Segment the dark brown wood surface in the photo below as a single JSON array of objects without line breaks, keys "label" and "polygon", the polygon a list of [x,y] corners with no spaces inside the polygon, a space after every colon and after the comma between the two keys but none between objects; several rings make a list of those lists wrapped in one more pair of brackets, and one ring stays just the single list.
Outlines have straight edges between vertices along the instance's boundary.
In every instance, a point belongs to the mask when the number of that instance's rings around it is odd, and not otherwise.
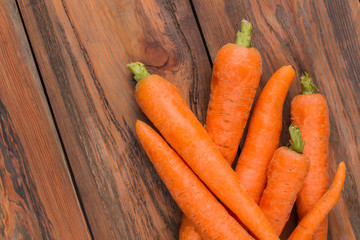
[{"label": "dark brown wood surface", "polygon": [[[187,0],[181,1],[169,0],[95,0],[83,1],[61,0],[0,0],[0,191],[0,238],[32,239],[88,239],[92,233],[94,239],[177,239],[181,213],[162,183],[137,140],[133,127],[137,118],[147,121],[137,105],[133,95],[135,83],[125,65],[131,61],[143,61],[152,73],[162,75],[179,88],[192,109],[201,121],[205,121],[211,75],[211,63],[222,45],[232,41],[243,17],[253,24],[253,45],[261,52],[263,59],[263,75],[260,85],[260,90],[275,70],[286,63],[294,66],[298,77],[306,69],[329,101],[331,124],[330,175],[333,176],[338,162],[345,161],[348,167],[348,175],[342,197],[330,216],[330,239],[360,239],[360,151],[360,99],[357,95],[360,91],[360,10],[358,0],[281,1],[239,0]],[[291,88],[284,107],[284,131],[289,124],[289,108],[291,99],[300,91],[298,78]],[[55,127],[57,126],[75,183],[71,180]],[[284,133],[281,144],[287,144],[288,136]],[[80,194],[76,200],[75,185]],[[87,230],[84,215],[90,224]],[[29,42],[34,54],[34,60],[29,47]],[[290,225],[295,225],[295,215]]]},{"label": "dark brown wood surface", "polygon": [[[291,99],[299,93],[299,76],[306,70],[314,78],[315,82],[328,101],[331,125],[330,148],[330,176],[333,177],[338,163],[343,160],[348,168],[345,186],[342,197],[330,215],[329,222],[329,227],[332,239],[360,239],[360,151],[360,96],[360,14],[359,1],[355,0],[337,1],[330,0],[308,1],[260,1],[256,0],[244,1],[193,0],[193,1],[211,58],[213,59],[221,46],[233,40],[242,19],[246,19],[253,24],[253,46],[260,50],[263,58],[263,74],[260,85],[260,90],[275,70],[284,65],[290,64],[296,69],[297,77],[290,90],[284,107],[283,132],[285,133],[290,123],[289,110]],[[288,138],[287,134],[282,135],[282,144],[287,144]]]},{"label": "dark brown wood surface", "polygon": [[15,1],[0,0],[0,239],[90,239],[88,229],[75,192],[65,159],[43,90],[35,64],[28,43]]},{"label": "dark brown wood surface", "polygon": [[204,119],[208,100],[211,69],[189,2],[180,4],[175,1],[122,1],[114,0],[104,1],[40,0],[36,1],[20,0],[19,5],[45,86],[75,178],[93,234],[96,239],[176,239],[181,215],[179,210],[162,183],[138,142],[133,128],[137,118],[145,119],[137,105],[133,94],[135,82],[125,64],[134,61],[143,61],[150,71],[164,76],[180,88],[191,108],[200,119]]}]

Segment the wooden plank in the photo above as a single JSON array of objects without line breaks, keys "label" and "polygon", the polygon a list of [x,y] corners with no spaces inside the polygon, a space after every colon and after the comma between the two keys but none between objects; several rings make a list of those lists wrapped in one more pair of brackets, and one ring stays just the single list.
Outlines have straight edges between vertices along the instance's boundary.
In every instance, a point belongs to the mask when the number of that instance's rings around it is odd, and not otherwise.
[{"label": "wooden plank", "polygon": [[[224,43],[232,42],[243,18],[249,20],[253,25],[253,45],[261,52],[263,59],[263,75],[260,85],[260,90],[274,71],[281,66],[289,63],[295,67],[298,77],[305,70],[315,79],[315,83],[326,97],[329,103],[331,123],[330,176],[334,176],[337,163],[344,160],[348,168],[348,174],[342,197],[337,205],[330,215],[330,230],[332,239],[360,239],[360,160],[360,117],[360,99],[358,95],[360,88],[359,82],[360,76],[360,12],[358,0],[310,1],[260,1],[256,0],[244,1],[192,0],[212,59]],[[284,118],[283,125],[284,133],[289,125],[289,107],[291,99],[299,92],[299,82],[298,78],[290,90],[284,109]],[[285,133],[282,137],[282,144],[286,144],[288,137]]]},{"label": "wooden plank", "polygon": [[125,65],[131,61],[143,61],[150,71],[166,77],[179,88],[195,113],[203,121],[205,116],[208,99],[211,74],[210,65],[188,1],[167,1],[163,0],[137,1],[100,0],[84,1],[58,0],[18,0],[19,4],[30,39],[61,134],[92,231],[96,239],[176,239],[181,213],[162,183],[138,142],[134,130],[135,119],[145,119],[133,97],[135,83]]},{"label": "wooden plank", "polygon": [[56,131],[33,58],[27,40],[15,1],[5,0],[0,0],[0,200],[0,239],[90,239],[89,231],[79,204],[67,166],[63,151]]}]

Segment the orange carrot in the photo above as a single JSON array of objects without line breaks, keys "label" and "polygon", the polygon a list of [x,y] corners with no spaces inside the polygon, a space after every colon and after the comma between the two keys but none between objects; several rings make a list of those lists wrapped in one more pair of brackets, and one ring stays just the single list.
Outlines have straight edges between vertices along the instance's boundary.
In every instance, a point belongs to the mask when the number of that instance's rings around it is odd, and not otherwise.
[{"label": "orange carrot", "polygon": [[[302,94],[295,97],[291,104],[291,116],[292,122],[300,128],[302,136],[306,143],[304,150],[304,153],[310,158],[310,170],[297,200],[297,210],[300,220],[308,212],[325,193],[327,191],[329,184],[329,179],[327,163],[328,163],[329,140],[330,130],[328,107],[325,98],[320,94],[315,94],[316,87],[309,76],[307,74],[301,77]],[[326,240],[328,231],[328,219],[327,216],[320,225],[313,238],[315,240]]]},{"label": "orange carrot", "polygon": [[210,100],[207,113],[206,129],[214,142],[226,160],[231,164],[233,161],[237,152],[239,143],[242,136],[259,82],[262,71],[262,61],[261,56],[257,50],[251,47],[251,37],[252,25],[244,19],[241,23],[241,31],[237,33],[235,44],[229,43],[223,46],[217,54],[214,62],[212,79]]},{"label": "orange carrot", "polygon": [[311,240],[315,231],[317,230],[319,225],[325,218],[337,202],[340,197],[341,191],[344,185],[346,174],[346,167],[344,162],[340,162],[340,163],[332,184],[329,189],[325,194],[312,208],[301,220],[300,222],[288,239],[289,240]]},{"label": "orange carrot", "polygon": [[[241,23],[241,31],[236,34],[235,44],[231,43],[227,44],[220,49],[215,59],[213,69],[210,100],[207,115],[206,129],[213,141],[217,146],[223,156],[227,161],[231,165],[235,157],[252,104],[261,75],[262,71],[262,62],[261,57],[258,51],[251,47],[251,37],[252,25],[244,19]],[[186,229],[188,234],[192,236],[196,235],[196,232],[190,231],[189,228],[181,227],[180,230]],[[184,236],[186,234],[180,233]]]},{"label": "orange carrot", "polygon": [[136,130],[138,137],[150,159],[154,165],[159,175],[165,184],[173,198],[185,214],[197,228],[199,232],[209,239],[253,239],[241,226],[237,221],[228,214],[226,210],[217,200],[178,155],[165,141],[161,136],[154,131],[151,127],[140,121],[136,121]]},{"label": "orange carrot", "polygon": [[185,215],[183,215],[179,232],[179,240],[201,240],[203,239],[197,231],[194,225],[189,221]]},{"label": "orange carrot", "polygon": [[179,90],[174,86],[164,79],[157,75],[149,75],[146,70],[144,65],[140,63],[133,63],[128,65],[135,75],[135,79],[139,81],[136,86],[135,95],[137,101],[142,110],[164,137],[167,141],[189,166],[195,173],[207,186],[241,221],[253,234],[261,240],[264,239],[268,240],[279,239],[275,233],[271,225],[259,207],[250,197],[240,182],[236,174],[218,150],[205,129],[197,119],[185,102]]},{"label": "orange carrot", "polygon": [[301,153],[305,144],[301,137],[300,131],[298,127],[291,125],[289,128],[291,139],[291,143],[290,147],[281,147],[276,150],[269,165],[267,185],[262,196],[260,203],[260,207],[272,224],[277,234],[280,235],[290,215],[293,206],[308,172],[310,165],[308,157]]},{"label": "orange carrot", "polygon": [[250,120],[249,127],[245,143],[240,156],[235,170],[239,177],[241,182],[244,186],[249,194],[255,201],[257,203],[259,203],[263,191],[266,185],[266,178],[269,161],[270,161],[276,149],[278,148],[282,126],[282,117],[283,105],[289,88],[295,76],[295,72],[291,66],[284,66],[276,71],[270,79],[262,91],[256,103]]}]

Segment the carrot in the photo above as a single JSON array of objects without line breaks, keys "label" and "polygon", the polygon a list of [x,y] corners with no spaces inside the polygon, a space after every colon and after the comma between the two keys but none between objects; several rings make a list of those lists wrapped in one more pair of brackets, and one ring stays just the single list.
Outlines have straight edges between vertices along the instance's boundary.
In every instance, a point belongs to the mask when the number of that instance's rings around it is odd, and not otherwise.
[{"label": "carrot", "polygon": [[[241,23],[241,31],[236,34],[235,44],[231,43],[227,44],[220,49],[215,59],[213,69],[210,100],[207,115],[206,129],[213,141],[217,146],[223,156],[227,161],[231,165],[235,157],[252,104],[261,75],[262,71],[262,60],[260,54],[255,48],[251,48],[251,39],[252,25],[244,19]],[[196,233],[188,230],[186,234],[195,235]],[[187,229],[181,227],[180,230]]]},{"label": "carrot", "polygon": [[280,235],[290,215],[292,209],[309,169],[310,165],[308,157],[304,154],[302,152],[305,142],[302,140],[299,128],[294,125],[290,125],[289,130],[291,138],[290,143],[291,143],[290,147],[281,147],[276,150],[269,165],[267,185],[262,196],[260,203],[260,207],[272,224],[277,234]]},{"label": "carrot", "polygon": [[179,232],[179,240],[202,240],[202,238],[198,232],[197,231],[194,225],[189,221],[185,215],[183,215]]},{"label": "carrot", "polygon": [[[318,90],[307,73],[301,77],[302,94],[297,96],[292,100],[291,107],[291,116],[292,122],[300,128],[303,138],[307,144],[304,149],[304,153],[310,158],[310,170],[297,200],[297,211],[300,219],[306,215],[306,214],[325,193],[327,191],[329,184],[329,179],[327,163],[328,163],[329,139],[330,131],[329,116],[327,104],[325,98],[320,94],[313,93]],[[315,240],[326,240],[328,231],[328,219],[327,216],[320,225],[313,238]]]},{"label": "carrot", "polygon": [[300,222],[288,239],[289,240],[312,240],[314,232],[318,229],[319,224],[323,221],[334,206],[337,202],[340,197],[341,191],[344,185],[346,174],[346,167],[344,162],[340,162],[340,163],[332,184],[329,189],[324,195],[301,220]]},{"label": "carrot", "polygon": [[237,152],[239,143],[242,136],[259,82],[262,72],[262,61],[260,53],[254,48],[251,47],[251,37],[252,25],[244,19],[241,23],[241,31],[236,34],[236,44],[230,43],[223,46],[217,54],[214,62],[213,69],[210,100],[207,112],[206,130],[226,160],[231,164],[233,161]]},{"label": "carrot", "polygon": [[136,131],[139,139],[150,159],[154,165],[159,175],[165,184],[174,199],[181,209],[190,220],[195,225],[199,232],[209,239],[253,239],[241,226],[237,221],[228,214],[226,210],[217,200],[178,155],[165,141],[162,137],[158,134],[149,126],[143,122],[137,120],[136,125]]},{"label": "carrot", "polygon": [[263,191],[266,185],[266,178],[269,161],[270,161],[275,151],[278,147],[282,128],[282,117],[283,105],[289,88],[295,76],[295,72],[291,66],[283,66],[273,74],[262,91],[256,103],[250,120],[248,132],[244,145],[235,170],[239,177],[241,182],[244,186],[249,194],[255,201],[257,203],[259,203]]},{"label": "carrot", "polygon": [[259,207],[250,197],[240,182],[236,174],[221,154],[202,125],[186,104],[179,90],[174,86],[164,79],[157,75],[149,75],[146,70],[144,65],[140,63],[134,63],[128,65],[135,75],[135,79],[139,81],[136,86],[135,95],[137,101],[142,110],[164,137],[167,141],[211,191],[216,196],[227,206],[257,238],[270,240],[275,239],[279,239],[273,230],[271,225]]}]

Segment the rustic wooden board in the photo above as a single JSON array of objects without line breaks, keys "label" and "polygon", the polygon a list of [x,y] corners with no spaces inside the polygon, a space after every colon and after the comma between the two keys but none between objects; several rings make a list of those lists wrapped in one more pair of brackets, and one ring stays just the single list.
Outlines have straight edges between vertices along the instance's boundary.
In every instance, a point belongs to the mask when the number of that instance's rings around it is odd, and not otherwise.
[{"label": "rustic wooden board", "polygon": [[[240,21],[244,18],[250,21],[253,25],[253,45],[261,52],[263,59],[263,76],[260,84],[262,88],[273,72],[281,66],[289,63],[296,68],[298,77],[305,69],[313,77],[320,90],[327,98],[330,110],[331,125],[330,176],[334,176],[337,164],[341,161],[345,161],[348,169],[346,182],[342,197],[337,205],[330,215],[330,231],[332,239],[360,239],[360,151],[360,107],[360,99],[358,95],[360,91],[360,9],[358,0],[280,1],[281,0],[272,1],[244,0],[238,1],[192,0],[212,59],[214,58],[217,52],[225,43],[233,41],[236,32],[240,26]],[[285,104],[283,125],[284,133],[289,125],[289,107],[291,99],[299,92],[299,81],[297,80],[291,88]],[[282,144],[286,144],[288,137],[286,133],[282,135]]]},{"label": "rustic wooden board", "polygon": [[90,239],[89,232],[75,192],[74,188],[48,105],[27,40],[15,1],[5,0],[0,0],[0,239]]},{"label": "rustic wooden board", "polygon": [[135,101],[133,94],[135,83],[126,67],[127,63],[134,60],[144,62],[150,71],[163,76],[180,88],[186,100],[199,118],[204,121],[208,99],[211,74],[210,65],[189,1],[167,1],[163,0],[137,1],[100,0],[84,1],[60,0],[19,0],[19,5],[45,86],[74,175],[93,234],[96,239],[176,239],[181,215],[179,210],[162,183],[138,142],[134,130],[134,125],[137,118],[145,119]]}]

